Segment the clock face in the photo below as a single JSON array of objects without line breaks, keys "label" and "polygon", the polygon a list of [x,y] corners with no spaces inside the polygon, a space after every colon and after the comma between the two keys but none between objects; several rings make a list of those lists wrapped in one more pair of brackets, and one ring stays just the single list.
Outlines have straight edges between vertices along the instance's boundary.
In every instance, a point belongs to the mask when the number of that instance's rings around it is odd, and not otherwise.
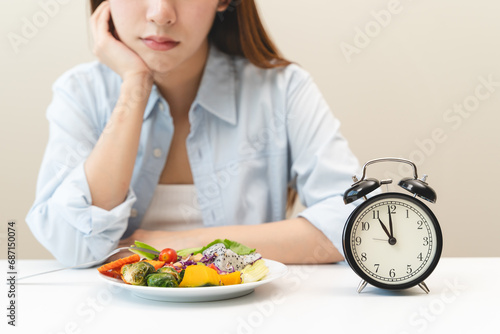
[{"label": "clock face", "polygon": [[386,193],[373,197],[358,206],[349,218],[344,230],[344,249],[347,260],[353,269],[367,282],[378,287],[393,289],[399,289],[413,286],[421,282],[433,271],[440,257],[442,248],[442,234],[436,218],[432,212],[420,201],[410,196],[398,193]]}]

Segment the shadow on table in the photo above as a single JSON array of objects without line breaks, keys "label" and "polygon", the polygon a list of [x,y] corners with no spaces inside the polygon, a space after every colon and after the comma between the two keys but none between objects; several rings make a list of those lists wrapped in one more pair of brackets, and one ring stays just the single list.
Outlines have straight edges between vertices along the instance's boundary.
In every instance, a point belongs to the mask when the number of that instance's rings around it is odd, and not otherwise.
[{"label": "shadow on table", "polygon": [[348,297],[350,296],[357,297],[355,296],[364,297],[371,297],[375,296],[380,297],[380,296],[391,297],[397,297],[420,296],[425,296],[427,295],[424,291],[417,287],[413,287],[408,289],[400,290],[389,290],[377,288],[378,287],[368,286],[360,293],[357,292],[357,288],[354,284],[352,287],[332,287],[329,292],[334,296]]},{"label": "shadow on table", "polygon": [[161,301],[146,299],[132,294],[130,291],[124,290],[114,294],[116,301],[124,305],[128,304],[136,307],[155,308],[160,307],[167,308],[186,309],[193,310],[211,308],[219,308],[236,307],[251,304],[258,303],[269,298],[275,288],[273,284],[271,283],[264,286],[257,287],[254,291],[246,295],[238,297],[214,301],[192,302],[179,302]]}]

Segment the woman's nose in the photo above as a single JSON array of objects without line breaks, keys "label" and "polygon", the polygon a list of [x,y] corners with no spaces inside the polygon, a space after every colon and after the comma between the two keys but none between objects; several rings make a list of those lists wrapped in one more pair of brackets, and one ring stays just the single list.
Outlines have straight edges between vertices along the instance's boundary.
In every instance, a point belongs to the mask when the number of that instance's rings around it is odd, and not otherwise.
[{"label": "woman's nose", "polygon": [[150,4],[147,13],[147,20],[155,23],[158,25],[172,25],[176,20],[176,13],[175,8],[173,4],[174,1],[170,0],[149,0]]}]

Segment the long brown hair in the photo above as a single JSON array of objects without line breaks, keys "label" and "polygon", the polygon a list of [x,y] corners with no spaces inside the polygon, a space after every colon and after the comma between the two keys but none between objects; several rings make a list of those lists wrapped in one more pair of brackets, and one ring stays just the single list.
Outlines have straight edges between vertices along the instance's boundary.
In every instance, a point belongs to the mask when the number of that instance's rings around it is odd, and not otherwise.
[{"label": "long brown hair", "polygon": [[210,32],[209,37],[214,44],[222,51],[228,54],[242,56],[246,58],[255,65],[262,68],[268,68],[285,66],[291,63],[283,57],[267,33],[262,23],[254,0],[232,0],[228,8],[222,13],[217,14]]},{"label": "long brown hair", "polygon": [[[208,37],[215,46],[225,53],[232,55],[238,55],[246,58],[252,63],[258,67],[263,68],[270,68],[286,66],[292,63],[283,57],[267,33],[262,23],[254,0],[232,0],[227,9],[221,13],[217,13],[210,31]],[[297,197],[297,192],[292,188],[288,188],[286,210],[289,215]],[[90,0],[91,13],[93,13],[104,0]]]}]

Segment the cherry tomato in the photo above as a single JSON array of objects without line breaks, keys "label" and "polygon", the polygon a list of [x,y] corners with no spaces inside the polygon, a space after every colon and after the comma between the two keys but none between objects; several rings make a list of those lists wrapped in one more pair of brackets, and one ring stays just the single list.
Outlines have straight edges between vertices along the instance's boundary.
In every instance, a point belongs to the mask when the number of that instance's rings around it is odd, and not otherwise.
[{"label": "cherry tomato", "polygon": [[159,255],[159,261],[164,261],[167,263],[172,263],[177,261],[177,254],[175,250],[171,248],[166,248],[162,250]]}]

